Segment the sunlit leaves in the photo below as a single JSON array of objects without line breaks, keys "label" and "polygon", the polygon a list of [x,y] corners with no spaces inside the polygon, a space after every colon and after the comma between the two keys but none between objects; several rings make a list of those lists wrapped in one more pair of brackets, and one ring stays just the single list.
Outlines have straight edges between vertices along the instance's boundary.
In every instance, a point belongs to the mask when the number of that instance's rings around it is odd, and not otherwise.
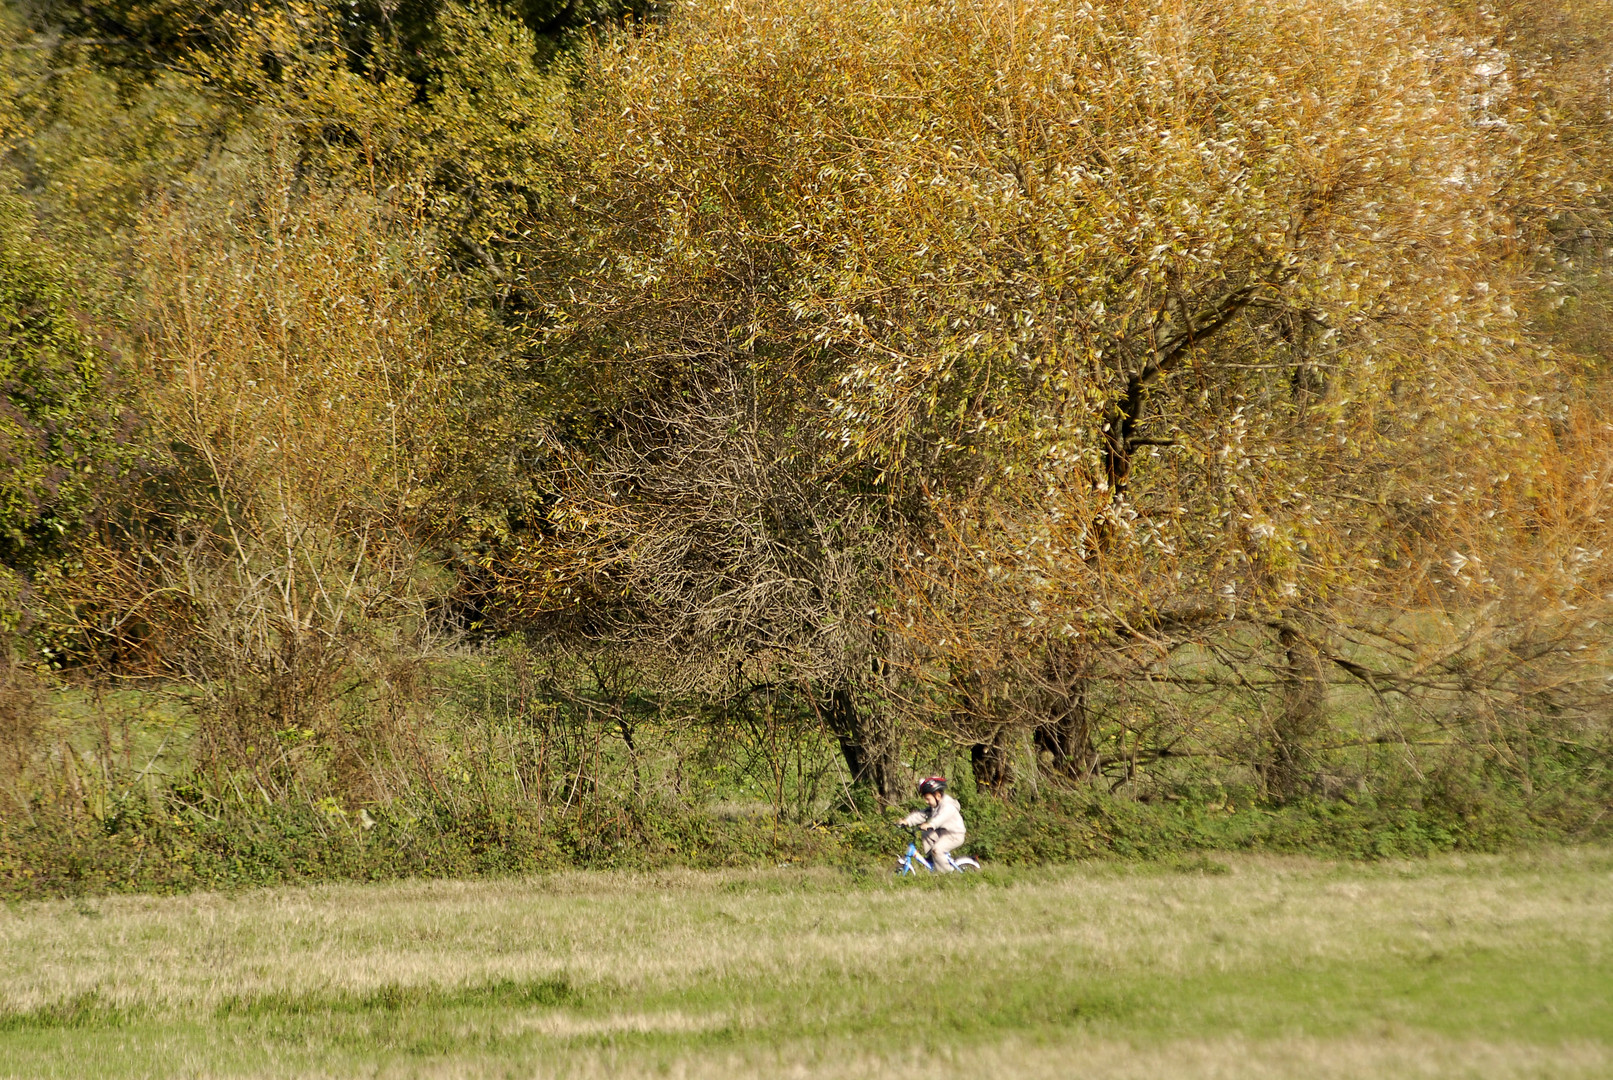
[{"label": "sunlit leaves", "polygon": [[97,473],[116,471],[112,443],[116,412],[105,400],[105,373],[77,318],[65,268],[37,244],[26,207],[12,199],[0,199],[0,565],[19,570],[38,564],[42,557],[56,553],[94,507],[96,489],[110,479]]}]

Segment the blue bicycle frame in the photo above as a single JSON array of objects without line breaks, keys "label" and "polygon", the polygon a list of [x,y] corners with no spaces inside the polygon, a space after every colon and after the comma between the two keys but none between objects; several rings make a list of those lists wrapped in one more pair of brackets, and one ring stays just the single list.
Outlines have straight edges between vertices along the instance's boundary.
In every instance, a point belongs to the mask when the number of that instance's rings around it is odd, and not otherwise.
[{"label": "blue bicycle frame", "polygon": [[935,869],[931,862],[923,857],[918,851],[915,844],[910,841],[905,855],[898,863],[896,871],[898,875],[910,875],[916,873],[914,863],[926,871],[934,873]]},{"label": "blue bicycle frame", "polygon": [[[896,871],[897,875],[911,875],[917,873],[917,868],[922,868],[925,872],[936,873],[937,869],[933,862],[920,854],[914,842],[910,841],[905,854],[897,863]],[[942,855],[951,862],[953,871],[980,871],[980,864],[974,858],[967,856],[954,858],[949,855]]]}]

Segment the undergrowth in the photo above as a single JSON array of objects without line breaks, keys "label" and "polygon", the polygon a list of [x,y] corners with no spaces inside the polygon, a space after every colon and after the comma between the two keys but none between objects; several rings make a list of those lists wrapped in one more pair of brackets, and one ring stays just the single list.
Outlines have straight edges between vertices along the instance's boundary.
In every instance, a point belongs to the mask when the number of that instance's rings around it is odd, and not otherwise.
[{"label": "undergrowth", "polygon": [[[161,805],[154,797],[138,796],[106,820],[60,813],[0,821],[0,896],[26,898],[120,892],[176,892],[346,880],[505,876],[571,868],[646,869],[680,866],[704,869],[789,864],[867,866],[898,854],[907,837],[894,823],[897,809],[842,805],[815,822],[782,822],[765,813],[738,815],[720,809],[633,802],[574,810],[513,805],[456,809],[440,804],[433,813],[391,816],[379,809],[367,826],[316,806],[232,807],[215,814]],[[1221,791],[1210,801],[1192,791],[1147,802],[1090,788],[1043,791],[1033,798],[1006,798],[960,791],[970,830],[967,851],[991,864],[1026,867],[1098,858],[1164,860],[1190,870],[1215,868],[1206,853],[1240,851],[1295,852],[1352,859],[1396,858],[1452,851],[1492,851],[1608,836],[1600,792],[1556,790],[1549,803],[1528,799],[1515,786],[1470,784],[1456,791],[1426,783],[1419,789],[1394,791],[1393,797],[1305,798],[1282,805],[1263,805],[1252,792]]]}]

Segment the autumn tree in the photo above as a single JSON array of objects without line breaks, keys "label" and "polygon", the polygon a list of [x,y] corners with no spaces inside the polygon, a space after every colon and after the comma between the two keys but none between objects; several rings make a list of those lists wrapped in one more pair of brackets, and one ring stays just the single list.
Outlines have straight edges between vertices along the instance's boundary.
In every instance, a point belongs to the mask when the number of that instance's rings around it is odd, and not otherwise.
[{"label": "autumn tree", "polygon": [[[899,8],[804,3],[680,8],[665,30],[592,50],[556,187],[523,248],[544,342],[536,377],[578,387],[586,409],[550,417],[573,484],[544,541],[515,556],[506,575],[514,594],[540,608],[577,589],[613,604],[610,631],[636,641],[707,638],[725,624],[740,655],[771,658],[768,678],[829,671],[820,653],[795,646],[800,618],[860,620],[853,670],[869,715],[898,711],[975,746],[978,767],[1001,776],[1017,732],[1030,730],[1056,770],[1079,776],[1103,764],[1093,737],[1094,686],[1151,686],[1183,648],[1237,641],[1230,667],[1268,671],[1246,752],[1279,798],[1308,784],[1331,673],[1360,668],[1340,639],[1359,614],[1450,604],[1449,545],[1466,565],[1515,534],[1486,511],[1549,458],[1549,412],[1571,374],[1529,331],[1539,234],[1553,209],[1582,199],[1584,176],[1556,147],[1561,129],[1491,23],[1460,20],[1437,4],[1377,8],[1322,0],[1210,4],[937,3]],[[825,594],[822,574],[747,559],[751,532],[732,528],[774,500],[765,484],[743,501],[715,482],[690,499],[662,500],[663,476],[697,444],[731,476],[785,460],[836,520],[879,529],[885,547],[836,614],[783,603],[761,618],[751,606],[781,578]],[[1155,699],[1147,735],[1130,740],[1126,769],[1186,745]],[[797,552],[822,550],[807,519],[767,519],[772,543]]]}]

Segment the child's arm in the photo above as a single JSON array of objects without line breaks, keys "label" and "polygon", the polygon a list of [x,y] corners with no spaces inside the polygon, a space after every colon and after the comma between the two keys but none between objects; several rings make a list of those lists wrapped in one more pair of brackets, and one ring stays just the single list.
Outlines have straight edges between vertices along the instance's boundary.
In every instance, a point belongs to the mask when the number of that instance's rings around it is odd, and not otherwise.
[{"label": "child's arm", "polygon": [[909,814],[898,823],[904,827],[913,827],[923,825],[928,821],[929,813],[927,810],[920,810]]}]

